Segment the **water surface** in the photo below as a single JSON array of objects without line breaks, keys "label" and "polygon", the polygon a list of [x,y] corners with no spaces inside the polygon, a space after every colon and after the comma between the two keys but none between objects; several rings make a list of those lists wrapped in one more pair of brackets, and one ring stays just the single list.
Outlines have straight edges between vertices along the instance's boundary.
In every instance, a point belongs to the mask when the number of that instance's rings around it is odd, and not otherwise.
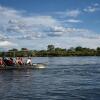
[{"label": "water surface", "polygon": [[1,70],[0,73],[0,100],[100,100],[100,57],[35,57],[32,59],[34,63],[37,63],[48,62],[48,66],[44,69],[28,70],[6,70],[8,71]]}]

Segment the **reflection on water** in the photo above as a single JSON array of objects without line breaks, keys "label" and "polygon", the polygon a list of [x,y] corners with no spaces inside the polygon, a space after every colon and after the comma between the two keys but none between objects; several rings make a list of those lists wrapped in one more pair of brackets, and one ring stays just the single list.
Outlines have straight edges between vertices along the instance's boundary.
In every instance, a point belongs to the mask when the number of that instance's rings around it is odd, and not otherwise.
[{"label": "reflection on water", "polygon": [[34,57],[33,60],[33,62],[38,63],[48,62],[48,64],[47,68],[43,69],[29,70],[11,70],[6,71],[2,70],[0,72],[0,100],[100,100],[100,58],[98,57],[48,57],[50,58],[42,57]]}]

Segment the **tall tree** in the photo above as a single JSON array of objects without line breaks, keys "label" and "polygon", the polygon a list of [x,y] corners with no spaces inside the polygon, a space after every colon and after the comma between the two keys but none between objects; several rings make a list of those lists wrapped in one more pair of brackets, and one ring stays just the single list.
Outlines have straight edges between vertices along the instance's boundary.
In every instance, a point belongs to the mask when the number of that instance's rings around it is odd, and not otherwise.
[{"label": "tall tree", "polygon": [[47,50],[50,51],[54,51],[55,49],[54,45],[48,45]]}]

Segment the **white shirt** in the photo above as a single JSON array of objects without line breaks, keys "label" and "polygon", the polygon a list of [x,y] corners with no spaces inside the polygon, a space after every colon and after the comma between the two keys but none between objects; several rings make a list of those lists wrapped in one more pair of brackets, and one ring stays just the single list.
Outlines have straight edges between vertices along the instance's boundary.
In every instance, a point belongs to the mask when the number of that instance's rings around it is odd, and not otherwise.
[{"label": "white shirt", "polygon": [[31,63],[31,59],[27,59],[27,63],[26,61],[27,64]]}]

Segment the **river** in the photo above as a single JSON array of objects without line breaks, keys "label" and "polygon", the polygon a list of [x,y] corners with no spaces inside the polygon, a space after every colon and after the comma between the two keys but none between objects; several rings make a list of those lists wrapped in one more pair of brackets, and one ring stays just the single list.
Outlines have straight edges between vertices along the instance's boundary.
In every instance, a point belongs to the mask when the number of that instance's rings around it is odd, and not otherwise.
[{"label": "river", "polygon": [[100,100],[100,57],[34,57],[32,59],[34,63],[41,63],[48,62],[48,66],[46,68],[42,69],[38,69],[32,70],[34,69],[26,70],[9,70],[3,71],[5,70],[0,70],[0,100]]}]

